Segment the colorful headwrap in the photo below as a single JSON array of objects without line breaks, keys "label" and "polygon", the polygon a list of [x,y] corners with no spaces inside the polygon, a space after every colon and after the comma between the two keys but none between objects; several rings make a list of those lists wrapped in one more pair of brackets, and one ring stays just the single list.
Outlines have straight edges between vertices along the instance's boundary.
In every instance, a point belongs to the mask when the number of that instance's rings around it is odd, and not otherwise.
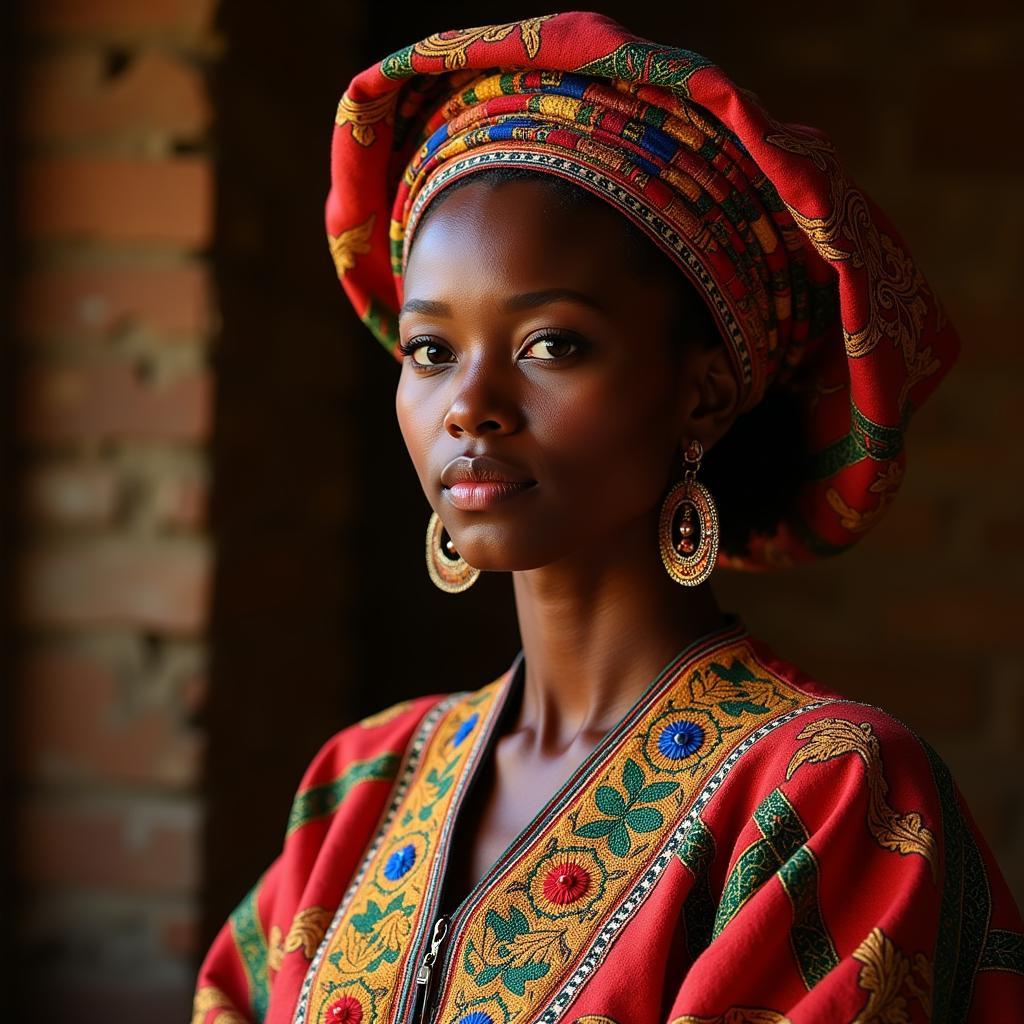
[{"label": "colorful headwrap", "polygon": [[785,387],[800,396],[807,472],[792,511],[771,536],[755,535],[745,556],[720,548],[717,565],[752,570],[789,565],[845,550],[877,522],[895,496],[905,467],[904,431],[910,418],[958,357],[960,339],[890,221],[841,168],[832,143],[820,130],[773,120],[753,94],[735,85],[719,68],[697,53],[641,39],[602,13],[575,11],[434,34],[386,57],[352,79],[339,104],[333,140],[326,227],[338,275],[361,320],[399,361],[397,315],[403,300],[403,277],[410,239],[430,200],[457,178],[499,164],[556,174],[606,199],[653,239],[706,298],[727,345],[742,391],[742,411],[757,405],[768,388]]}]

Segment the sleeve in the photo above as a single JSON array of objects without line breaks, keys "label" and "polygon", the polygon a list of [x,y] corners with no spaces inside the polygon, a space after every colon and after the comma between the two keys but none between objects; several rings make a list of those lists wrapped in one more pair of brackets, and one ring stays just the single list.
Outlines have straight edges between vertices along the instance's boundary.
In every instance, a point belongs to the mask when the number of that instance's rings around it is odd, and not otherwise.
[{"label": "sleeve", "polygon": [[396,773],[409,735],[431,697],[399,703],[333,735],[322,746],[304,772],[294,796],[282,848],[220,928],[200,965],[194,994],[192,1024],[260,1024],[266,1019],[274,990],[284,982],[297,987],[363,850],[368,828],[376,821]]},{"label": "sleeve", "polygon": [[703,924],[691,913],[686,940],[694,959],[677,992],[668,1020],[673,1024],[834,1024],[922,1024],[926,1022],[1024,1022],[1024,973],[1020,914],[944,763],[931,748],[900,723],[873,707],[843,703],[816,710],[779,729],[770,747],[748,766],[742,793],[730,802],[725,788],[717,814],[711,806],[702,825],[709,836],[719,833],[721,848],[693,890],[711,891]]}]

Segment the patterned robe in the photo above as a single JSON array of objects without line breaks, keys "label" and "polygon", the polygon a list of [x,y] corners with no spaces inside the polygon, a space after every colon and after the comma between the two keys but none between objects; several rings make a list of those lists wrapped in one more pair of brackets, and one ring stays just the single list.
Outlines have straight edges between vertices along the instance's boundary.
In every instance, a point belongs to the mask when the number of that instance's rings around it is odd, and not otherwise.
[{"label": "patterned robe", "polygon": [[457,813],[492,749],[505,704],[525,679],[522,650],[504,673],[480,689],[406,700],[335,734],[324,744],[302,777],[280,852],[220,930],[199,971],[192,1024],[368,1024],[428,1021],[438,1024],[742,1024],[833,1022],[1024,1021],[1024,938],[1020,913],[943,760],[923,740],[882,710],[833,694],[776,653],[732,615],[728,623],[679,652],[456,909],[443,916],[441,886]]}]

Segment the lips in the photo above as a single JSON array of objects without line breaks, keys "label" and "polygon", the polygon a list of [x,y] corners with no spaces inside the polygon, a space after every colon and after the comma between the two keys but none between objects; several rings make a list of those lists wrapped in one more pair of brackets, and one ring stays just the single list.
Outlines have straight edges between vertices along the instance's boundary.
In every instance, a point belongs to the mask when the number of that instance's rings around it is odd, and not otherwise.
[{"label": "lips", "polygon": [[514,466],[489,456],[481,455],[470,457],[463,455],[451,460],[444,468],[441,474],[441,483],[448,488],[460,483],[531,484],[537,482]]}]

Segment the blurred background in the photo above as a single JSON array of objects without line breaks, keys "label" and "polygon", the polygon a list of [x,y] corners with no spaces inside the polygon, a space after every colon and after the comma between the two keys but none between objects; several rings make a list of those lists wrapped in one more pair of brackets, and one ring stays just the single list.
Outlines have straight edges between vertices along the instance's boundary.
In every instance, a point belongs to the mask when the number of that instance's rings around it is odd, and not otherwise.
[{"label": "blurred background", "polygon": [[[335,277],[322,222],[335,105],[353,74],[430,32],[574,8],[452,3],[415,10],[365,3],[270,3],[253,0],[39,0],[2,5],[0,212],[3,422],[0,434],[0,675],[3,679],[3,925],[0,935],[4,1020],[187,1021],[197,962],[222,921],[280,849],[293,790],[315,750],[336,730],[407,695],[478,687],[506,669],[519,646],[509,580],[487,572],[467,595],[445,595],[431,585],[421,555],[429,511],[393,415],[397,367],[355,317]],[[936,746],[950,764],[1017,897],[1024,904],[1024,594],[1023,342],[1019,306],[1024,268],[1024,146],[1018,129],[1024,16],[1011,0],[870,0],[861,4],[735,2],[730,4],[596,5],[640,35],[704,52],[759,95],[776,117],[826,128],[855,178],[890,212],[965,338],[962,359],[910,425],[907,477],[887,518],[846,556],[779,576],[714,576],[718,599],[783,654],[833,688],[891,710]]]}]

